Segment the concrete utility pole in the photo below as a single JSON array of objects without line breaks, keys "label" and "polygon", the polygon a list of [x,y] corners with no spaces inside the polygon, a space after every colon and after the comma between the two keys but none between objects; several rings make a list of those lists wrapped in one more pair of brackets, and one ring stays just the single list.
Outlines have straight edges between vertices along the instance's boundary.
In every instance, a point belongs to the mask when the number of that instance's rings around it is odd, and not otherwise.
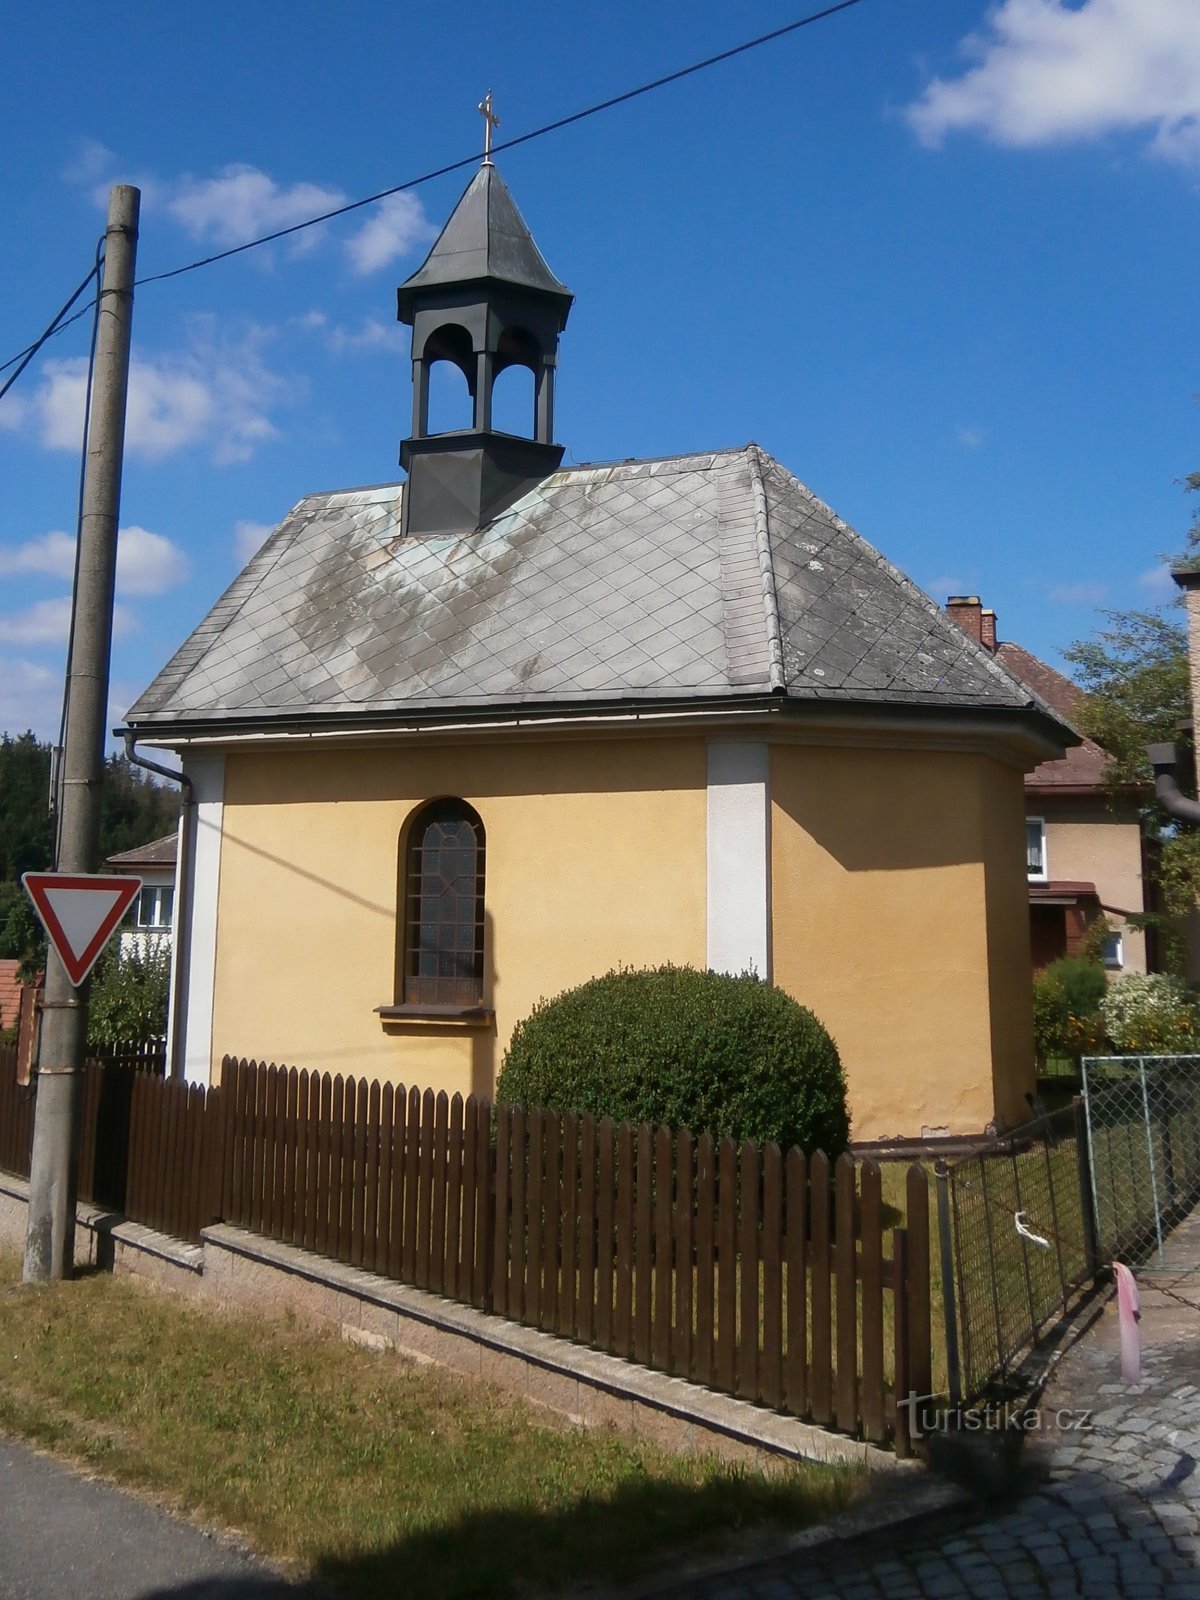
[{"label": "concrete utility pole", "polygon": [[[119,184],[110,191],[81,519],[77,579],[73,603],[73,647],[66,690],[66,730],[62,762],[58,871],[91,874],[98,866],[101,785],[103,777],[116,560],[140,190]],[[88,989],[74,990],[54,949],[47,956],[24,1268],[26,1283],[72,1276],[78,1168],[78,1114],[86,1038]]]}]

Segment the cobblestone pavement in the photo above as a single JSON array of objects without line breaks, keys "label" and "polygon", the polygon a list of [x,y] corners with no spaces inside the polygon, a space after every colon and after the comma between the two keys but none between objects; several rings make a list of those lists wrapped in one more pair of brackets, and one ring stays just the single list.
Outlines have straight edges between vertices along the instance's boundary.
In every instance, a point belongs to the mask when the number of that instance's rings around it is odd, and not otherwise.
[{"label": "cobblestone pavement", "polygon": [[[1142,1300],[1143,1382],[1131,1387],[1121,1380],[1115,1299],[1061,1359],[1042,1399],[1037,1431],[1028,1435],[1017,1487],[1004,1500],[850,1541],[833,1542],[668,1591],[674,1600],[878,1600],[939,1600],[962,1596],[1001,1600],[1084,1595],[1089,1600],[1200,1600],[1200,1217],[1197,1211],[1171,1237],[1163,1270],[1139,1275]],[[1088,1427],[1069,1427],[1090,1411]]]}]

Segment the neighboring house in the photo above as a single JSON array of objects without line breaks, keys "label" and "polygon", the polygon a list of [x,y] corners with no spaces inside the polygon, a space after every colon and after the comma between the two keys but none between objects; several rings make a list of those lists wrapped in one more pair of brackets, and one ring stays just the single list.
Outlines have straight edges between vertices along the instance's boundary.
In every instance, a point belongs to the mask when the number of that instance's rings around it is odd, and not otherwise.
[{"label": "neighboring house", "polygon": [[[490,1092],[512,1028],[539,1000],[619,965],[683,963],[769,978],[813,1009],[835,1036],[847,1070],[855,1137],[873,1139],[1021,1120],[1033,1075],[1023,776],[1076,738],[1045,705],[783,467],[756,447],[561,469],[552,416],[558,343],[573,297],[548,269],[494,166],[477,172],[424,264],[399,290],[399,318],[413,327],[414,423],[401,455],[408,482],[307,496],[292,510],[128,714],[138,740],[179,752],[190,789],[181,859],[179,1048],[187,1077],[208,1082],[225,1052],[449,1090]],[[429,378],[437,362],[461,372],[472,414],[459,432],[430,432]],[[498,432],[490,409],[496,376],[510,371],[528,387],[530,436]]]},{"label": "neighboring house", "polygon": [[177,835],[173,833],[143,845],[107,858],[107,867],[112,873],[134,875],[142,878],[142,886],[134,907],[121,929],[121,947],[123,955],[137,949],[144,949],[149,942],[170,941],[174,908]]},{"label": "neighboring house", "polygon": [[[1156,967],[1152,938],[1129,921],[1153,909],[1148,843],[1140,821],[1140,806],[1150,794],[1148,787],[1129,788],[1116,795],[1105,783],[1106,753],[1086,736],[1061,756],[1042,762],[1025,776],[1027,865],[1032,963],[1036,970],[1061,957],[1077,954],[1088,928],[1103,914],[1112,929],[1102,948],[1103,963],[1114,977],[1126,972],[1143,973]],[[984,608],[976,595],[949,598],[946,611],[972,640],[978,642],[1065,721],[1071,723],[1083,692],[1069,679],[1016,644],[997,640],[995,612]]]}]

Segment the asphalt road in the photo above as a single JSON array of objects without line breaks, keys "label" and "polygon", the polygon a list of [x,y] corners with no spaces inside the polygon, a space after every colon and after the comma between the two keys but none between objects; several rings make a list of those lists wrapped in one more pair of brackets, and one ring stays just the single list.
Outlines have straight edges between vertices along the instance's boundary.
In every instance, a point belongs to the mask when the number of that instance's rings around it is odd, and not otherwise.
[{"label": "asphalt road", "polygon": [[0,1600],[293,1600],[316,1595],[314,1588],[285,1582],[227,1540],[183,1523],[149,1503],[83,1476],[19,1444],[0,1439]]}]

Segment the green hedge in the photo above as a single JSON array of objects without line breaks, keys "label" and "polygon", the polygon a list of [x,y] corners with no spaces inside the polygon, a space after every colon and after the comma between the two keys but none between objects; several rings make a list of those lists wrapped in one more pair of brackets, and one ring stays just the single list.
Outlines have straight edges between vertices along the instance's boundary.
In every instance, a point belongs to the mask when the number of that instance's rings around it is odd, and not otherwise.
[{"label": "green hedge", "polygon": [[733,1137],[840,1154],[850,1137],[845,1082],[836,1045],[817,1018],[788,995],[750,975],[738,977],[666,965],[653,970],[617,970],[540,1004],[515,1029],[498,1078],[497,1099],[509,1103],[612,1117],[615,1121],[645,1122]]}]

